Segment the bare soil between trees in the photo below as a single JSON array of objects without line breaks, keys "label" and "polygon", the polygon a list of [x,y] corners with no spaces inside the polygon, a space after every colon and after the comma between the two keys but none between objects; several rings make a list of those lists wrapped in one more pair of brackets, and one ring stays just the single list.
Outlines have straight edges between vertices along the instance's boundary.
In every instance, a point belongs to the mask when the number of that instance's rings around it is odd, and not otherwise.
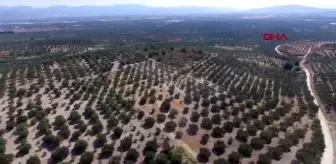
[{"label": "bare soil between trees", "polygon": [[[333,141],[332,136],[330,131],[334,131],[333,128],[328,127],[328,122],[325,116],[322,111],[321,107],[321,102],[317,102],[317,96],[316,92],[313,91],[312,86],[314,85],[312,77],[313,77],[313,73],[312,72],[309,68],[306,63],[306,59],[307,55],[309,55],[311,51],[311,47],[307,53],[301,61],[300,65],[301,67],[304,71],[306,75],[307,79],[307,85],[309,90],[314,98],[314,103],[320,107],[318,114],[318,117],[321,123],[322,129],[322,131],[324,135],[324,139],[326,147],[321,160],[321,164],[331,164],[336,163],[334,156],[335,156],[334,152],[335,144]],[[282,45],[278,45],[275,49],[275,50],[279,55],[286,56],[281,53],[278,48]]]}]

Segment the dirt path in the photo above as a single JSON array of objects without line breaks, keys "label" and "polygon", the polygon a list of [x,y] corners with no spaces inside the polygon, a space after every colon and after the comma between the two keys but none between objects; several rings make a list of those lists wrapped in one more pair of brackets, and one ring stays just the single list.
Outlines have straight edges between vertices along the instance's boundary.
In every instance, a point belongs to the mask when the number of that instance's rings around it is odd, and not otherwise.
[{"label": "dirt path", "polygon": [[[318,117],[321,123],[322,129],[323,135],[324,133],[324,138],[326,147],[323,154],[321,161],[321,164],[333,164],[334,156],[333,143],[331,134],[328,126],[328,122],[326,119],[326,118],[320,108],[320,109],[318,112]],[[309,90],[314,98],[314,102],[317,106],[318,104],[318,103],[316,99],[317,95],[313,92],[312,87],[313,86],[312,73],[306,65],[307,57],[310,52],[311,52],[311,48],[310,48],[307,53],[301,61],[300,63],[300,67],[305,71],[307,78],[307,85]],[[278,45],[275,49],[275,51],[280,55],[285,56],[287,55],[283,55],[278,49],[281,45]]]},{"label": "dirt path", "polygon": [[[275,51],[280,55],[283,56],[287,56],[283,54],[282,54],[279,49],[281,45],[277,45],[279,46],[275,47]],[[308,50],[308,52],[309,52],[309,51]]]},{"label": "dirt path", "polygon": [[[328,126],[328,122],[325,117],[321,110],[321,108],[318,112],[318,117],[321,123],[322,129],[324,136],[325,143],[326,147],[322,157],[321,162],[323,164],[333,164],[334,154],[333,147],[333,143],[330,131]],[[317,106],[318,104],[316,97],[317,95],[313,92],[312,88],[313,84],[312,73],[306,65],[306,59],[308,55],[311,51],[311,47],[304,57],[300,64],[302,68],[305,72],[307,77],[307,85],[309,90],[314,98],[314,102]]]}]

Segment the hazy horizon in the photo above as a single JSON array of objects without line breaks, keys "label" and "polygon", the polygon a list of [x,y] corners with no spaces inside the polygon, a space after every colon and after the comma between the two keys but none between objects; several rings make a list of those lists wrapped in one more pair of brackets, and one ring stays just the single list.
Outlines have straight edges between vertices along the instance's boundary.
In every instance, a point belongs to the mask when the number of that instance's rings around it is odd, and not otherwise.
[{"label": "hazy horizon", "polygon": [[90,5],[105,6],[109,6],[119,4],[137,4],[156,7],[163,7],[186,6],[193,6],[216,7],[224,7],[240,9],[246,9],[268,7],[272,6],[287,5],[301,5],[314,7],[325,8],[336,8],[336,0],[318,0],[320,1],[312,0],[296,0],[294,4],[292,0],[273,1],[265,0],[256,0],[252,1],[248,0],[236,0],[232,1],[214,0],[172,0],[168,1],[142,0],[111,0],[113,1],[105,0],[94,0],[96,1],[88,0],[60,0],[56,1],[48,0],[8,0],[6,1],[0,1],[0,6],[26,6],[39,7],[62,6],[85,6]]}]

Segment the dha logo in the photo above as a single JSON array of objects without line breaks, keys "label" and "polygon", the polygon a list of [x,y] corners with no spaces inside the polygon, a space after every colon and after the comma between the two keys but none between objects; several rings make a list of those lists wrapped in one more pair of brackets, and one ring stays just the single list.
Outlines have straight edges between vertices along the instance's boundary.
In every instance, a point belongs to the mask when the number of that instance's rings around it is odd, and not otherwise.
[{"label": "dha logo", "polygon": [[281,34],[264,33],[263,38],[263,39],[267,41],[272,40],[288,40],[288,39],[287,35],[283,33]]}]

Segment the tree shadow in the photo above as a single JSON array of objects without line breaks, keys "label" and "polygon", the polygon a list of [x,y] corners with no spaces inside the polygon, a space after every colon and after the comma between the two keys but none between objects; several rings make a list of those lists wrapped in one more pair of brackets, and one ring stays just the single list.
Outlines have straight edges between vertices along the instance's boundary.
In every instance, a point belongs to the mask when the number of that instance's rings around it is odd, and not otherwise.
[{"label": "tree shadow", "polygon": [[14,141],[15,144],[20,144],[22,140],[21,141],[20,137],[16,137],[16,139]]},{"label": "tree shadow", "polygon": [[74,156],[79,156],[85,152],[85,150],[83,151],[75,151],[73,148],[71,151],[71,155]]},{"label": "tree shadow", "polygon": [[51,152],[55,150],[58,146],[53,144],[50,144],[42,143],[42,147],[48,151]]}]

